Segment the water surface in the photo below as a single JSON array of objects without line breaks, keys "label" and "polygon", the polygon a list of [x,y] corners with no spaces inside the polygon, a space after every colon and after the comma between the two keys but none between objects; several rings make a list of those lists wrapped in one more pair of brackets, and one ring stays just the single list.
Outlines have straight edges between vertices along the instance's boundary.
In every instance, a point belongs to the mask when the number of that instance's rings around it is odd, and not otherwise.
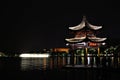
[{"label": "water surface", "polygon": [[[61,80],[119,80],[120,78],[120,72],[119,68],[115,69],[111,68],[112,67],[98,68],[69,68],[65,68],[62,66],[69,65],[71,61],[69,56],[67,57],[61,57],[53,56],[55,57],[43,58],[0,58],[0,68],[1,80],[9,80],[7,79],[14,80],[54,80],[52,79]],[[75,59],[74,64],[81,65],[85,64],[84,63],[84,58],[82,58],[82,61],[75,57]],[[88,65],[90,65],[91,56],[90,58],[89,56]],[[94,64],[95,66],[95,62],[94,60]]]}]

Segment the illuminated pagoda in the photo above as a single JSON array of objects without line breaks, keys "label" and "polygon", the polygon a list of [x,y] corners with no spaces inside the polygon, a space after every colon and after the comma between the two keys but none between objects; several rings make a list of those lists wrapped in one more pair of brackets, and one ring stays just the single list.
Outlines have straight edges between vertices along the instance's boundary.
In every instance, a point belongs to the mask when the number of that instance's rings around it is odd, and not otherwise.
[{"label": "illuminated pagoda", "polygon": [[[66,45],[71,47],[72,50],[81,49],[79,48],[84,48],[86,53],[84,53],[84,57],[87,59],[88,48],[96,48],[98,51],[98,57],[100,55],[100,51],[99,53],[100,48],[99,47],[106,44],[103,42],[108,38],[101,38],[96,36],[96,32],[103,27],[101,26],[96,26],[91,24],[87,21],[85,16],[83,16],[83,18],[80,24],[76,25],[78,26],[69,27],[69,29],[75,33],[75,36],[72,38],[68,38],[64,39],[68,42],[67,43]],[[87,64],[86,60],[85,59],[85,64]],[[73,51],[73,55],[74,57],[74,53]]]}]

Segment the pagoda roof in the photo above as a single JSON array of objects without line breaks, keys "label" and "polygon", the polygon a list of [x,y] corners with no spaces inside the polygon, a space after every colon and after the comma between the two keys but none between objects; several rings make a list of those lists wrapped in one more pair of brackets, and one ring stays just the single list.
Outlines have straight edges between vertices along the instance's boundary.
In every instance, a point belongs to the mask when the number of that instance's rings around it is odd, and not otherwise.
[{"label": "pagoda roof", "polygon": [[74,38],[64,39],[67,41],[73,43],[81,42],[86,39],[87,39],[87,38],[91,41],[96,42],[101,42],[106,40],[108,38],[104,38],[94,37],[89,37],[85,38],[87,37],[81,37],[79,38]]},{"label": "pagoda roof", "polygon": [[89,37],[87,38],[94,42],[101,42],[106,40],[108,38],[104,38],[94,37]]},{"label": "pagoda roof", "polygon": [[78,38],[74,38],[64,39],[69,42],[74,42],[72,43],[76,42],[80,42],[84,40],[85,39],[87,38],[85,37],[82,37]]},{"label": "pagoda roof", "polygon": [[87,21],[85,16],[83,16],[83,18],[80,24],[76,25],[78,26],[69,27],[70,30],[80,30],[84,28],[85,27],[87,27],[93,30],[98,30],[102,28],[102,26],[96,26],[91,24]]}]

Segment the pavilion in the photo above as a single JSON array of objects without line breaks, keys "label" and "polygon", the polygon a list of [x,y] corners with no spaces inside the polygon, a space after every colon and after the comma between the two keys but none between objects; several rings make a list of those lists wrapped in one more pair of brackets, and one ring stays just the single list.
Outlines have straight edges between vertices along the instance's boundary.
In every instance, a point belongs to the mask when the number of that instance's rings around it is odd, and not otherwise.
[{"label": "pavilion", "polygon": [[80,49],[81,49],[81,48],[85,50],[84,57],[84,63],[85,65],[89,64],[87,62],[88,50],[89,48],[93,48],[97,49],[97,55],[99,58],[100,54],[100,46],[106,45],[105,44],[105,42],[104,41],[108,38],[103,38],[95,36],[97,35],[97,31],[101,29],[103,27],[101,26],[96,26],[91,24],[87,21],[86,16],[83,16],[83,18],[80,24],[79,24],[75,26],[69,27],[69,31],[70,30],[74,32],[74,37],[72,38],[67,38],[64,40],[68,43],[65,44],[70,47],[69,48],[71,49],[71,52],[70,52],[72,56],[71,55],[71,60],[72,64],[71,62],[72,66],[74,64],[74,60],[75,50]]}]

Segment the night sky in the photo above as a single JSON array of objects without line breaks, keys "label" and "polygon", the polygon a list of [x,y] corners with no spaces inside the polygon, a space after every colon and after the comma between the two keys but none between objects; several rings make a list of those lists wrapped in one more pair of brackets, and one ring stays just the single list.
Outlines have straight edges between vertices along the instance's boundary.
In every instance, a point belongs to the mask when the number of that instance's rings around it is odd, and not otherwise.
[{"label": "night sky", "polygon": [[120,38],[119,33],[120,35],[120,15],[119,8],[111,2],[110,4],[106,2],[102,2],[90,3],[90,1],[88,2],[83,2],[75,4],[76,3],[65,3],[65,2],[62,4],[58,2],[60,4],[52,4],[48,2],[42,2],[33,0],[28,2],[23,1],[19,2],[20,1],[10,1],[3,3],[5,4],[1,6],[2,8],[2,13],[0,16],[0,21],[1,19],[0,26],[0,51],[7,52],[21,52],[38,51],[41,49],[45,48],[64,47],[65,47],[65,38],[68,37],[70,31],[68,29],[69,26],[75,26],[79,24],[81,22],[83,14],[84,15],[86,15],[87,19],[91,24],[96,25],[101,25],[104,27],[100,30],[101,34],[100,32],[101,37],[107,37],[111,39],[118,39]]}]

